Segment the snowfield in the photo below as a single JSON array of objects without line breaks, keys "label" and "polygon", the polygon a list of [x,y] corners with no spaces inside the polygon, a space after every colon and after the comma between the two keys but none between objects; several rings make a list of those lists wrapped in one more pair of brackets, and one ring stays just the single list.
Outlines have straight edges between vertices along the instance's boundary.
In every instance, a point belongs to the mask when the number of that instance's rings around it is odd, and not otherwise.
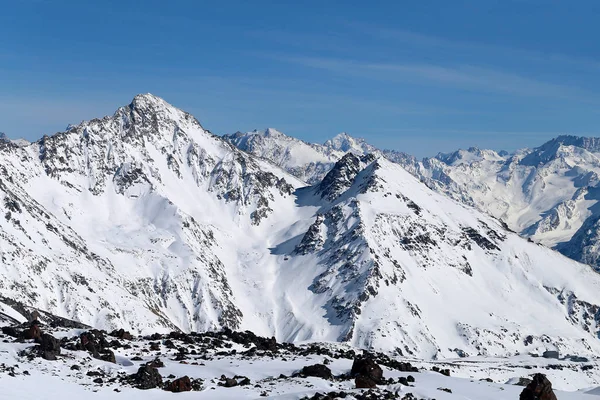
[{"label": "snowfield", "polygon": [[[350,348],[380,351],[427,369],[437,363],[450,363],[452,378],[425,372],[412,389],[421,398],[463,398],[471,390],[473,398],[515,398],[520,389],[503,383],[541,369],[559,389],[575,391],[600,385],[595,358],[600,354],[600,276],[592,268],[519,236],[493,217],[462,200],[443,195],[459,181],[457,174],[447,186],[415,177],[408,156],[395,152],[381,152],[344,134],[321,147],[292,140],[273,130],[249,138],[240,133],[224,139],[207,132],[193,116],[150,94],[138,96],[111,116],[84,122],[30,144],[0,139],[0,323],[23,323],[23,314],[15,314],[14,301],[109,332],[121,328],[138,335],[215,331],[227,328],[294,343],[339,343]],[[166,361],[166,376],[186,374],[207,381],[223,374],[244,375],[255,382],[304,367],[285,359],[243,360],[225,357],[211,360],[209,368],[193,368]],[[64,382],[55,390],[92,391],[115,397],[109,384],[83,386],[76,372],[57,366],[73,355],[66,350],[63,358],[53,362],[35,360],[29,376],[2,377],[3,383],[27,391],[19,381]],[[313,381],[313,389],[293,380],[274,385],[273,394],[295,399],[320,390],[351,390],[353,382]],[[484,163],[505,164],[506,155],[472,151],[435,159],[457,170]],[[574,176],[560,168],[554,190],[546,189],[555,175],[539,183],[540,168],[528,182],[533,199],[547,198],[547,192],[566,200],[572,188],[561,178]],[[130,362],[136,350],[115,349],[117,364],[103,365],[88,357],[86,368],[100,366],[111,374],[133,373],[139,365]],[[263,393],[251,388],[217,388],[204,390],[204,396],[256,397]],[[32,343],[13,344],[9,339],[0,352],[6,366],[23,359],[19,352]],[[538,357],[547,351],[558,351],[563,369],[546,369],[546,361]],[[545,152],[521,154],[521,165],[537,165],[532,154],[544,162],[553,158]],[[331,363],[335,375],[348,370],[348,360]],[[309,159],[316,174],[291,169],[289,165],[302,166]],[[591,360],[592,369],[581,370],[581,362],[569,361],[573,356]],[[523,212],[513,221],[535,221],[534,215]],[[388,391],[406,391],[406,387],[389,384]],[[437,389],[453,383],[452,394]],[[385,375],[396,378],[398,371],[388,370]],[[256,155],[264,142],[271,147]],[[576,393],[563,398],[579,398],[587,395]],[[231,144],[247,146],[250,154]],[[496,383],[477,381],[489,377]]]},{"label": "snowfield", "polygon": [[[353,365],[353,354],[361,354],[361,350],[333,343],[287,346],[278,345],[270,350],[259,350],[256,344],[244,343],[226,333],[208,336],[200,335],[181,336],[176,334],[125,340],[107,336],[115,355],[115,363],[95,359],[85,350],[61,350],[61,354],[53,361],[30,357],[36,344],[29,341],[13,343],[13,338],[6,336],[0,344],[0,380],[3,389],[0,398],[23,399],[56,398],[88,398],[107,399],[120,398],[161,399],[174,397],[210,399],[253,399],[265,397],[283,399],[318,398],[313,395],[344,392],[347,399],[367,394],[369,389],[356,389],[354,379],[348,375]],[[517,399],[524,387],[513,384],[540,371],[549,378],[560,400],[591,400],[599,390],[588,386],[598,378],[599,361],[572,362],[522,356],[503,359],[472,358],[430,362],[395,357],[397,361],[403,362],[402,367],[382,365],[383,376],[387,381],[370,390],[376,398],[423,399],[458,399],[499,400]],[[136,374],[139,367],[153,362],[165,383],[187,375],[196,384],[195,388],[188,392],[172,393],[159,387],[142,390],[126,377]],[[89,331],[82,329],[47,328],[66,347],[79,343],[79,336]],[[331,379],[300,374],[304,367],[316,364],[325,365],[332,373]],[[231,387],[224,386],[225,378],[236,380],[239,384]],[[404,372],[397,369],[410,365],[416,371]],[[433,370],[437,368],[440,372],[448,369],[449,377]]]}]

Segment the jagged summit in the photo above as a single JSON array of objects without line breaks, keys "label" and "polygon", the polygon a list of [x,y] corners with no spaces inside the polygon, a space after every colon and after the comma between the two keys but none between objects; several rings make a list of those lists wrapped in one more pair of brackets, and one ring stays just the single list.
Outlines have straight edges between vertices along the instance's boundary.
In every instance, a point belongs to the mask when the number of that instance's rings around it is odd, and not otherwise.
[{"label": "jagged summit", "polygon": [[349,151],[361,154],[371,152],[376,149],[369,145],[364,139],[360,138],[355,138],[344,132],[343,132],[328,140],[322,145],[325,147],[334,150],[344,152],[349,152]]},{"label": "jagged summit", "polygon": [[434,157],[448,165],[468,164],[485,160],[494,161],[503,161],[507,154],[504,152],[501,154],[493,150],[483,149],[476,147],[471,147],[466,150],[462,149],[449,153],[439,153]]},{"label": "jagged summit", "polygon": [[556,159],[567,157],[574,152],[579,154],[583,151],[594,153],[600,153],[600,138],[590,137],[582,137],[567,135],[563,135],[555,138],[534,149],[520,161],[522,165],[533,166],[537,166],[545,164]]},{"label": "jagged summit", "polygon": [[332,201],[336,199],[352,185],[358,173],[366,168],[372,162],[377,158],[373,154],[369,154],[362,156],[358,156],[351,152],[347,152],[340,160],[336,162],[333,168],[326,175],[318,186],[317,193],[323,198]]}]

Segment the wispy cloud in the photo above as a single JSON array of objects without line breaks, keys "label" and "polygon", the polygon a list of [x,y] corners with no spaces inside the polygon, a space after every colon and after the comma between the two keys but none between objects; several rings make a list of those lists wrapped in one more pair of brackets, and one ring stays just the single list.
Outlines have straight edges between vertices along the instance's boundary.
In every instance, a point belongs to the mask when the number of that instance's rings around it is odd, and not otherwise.
[{"label": "wispy cloud", "polygon": [[600,70],[600,60],[567,54],[552,52],[544,52],[537,50],[486,43],[451,39],[414,32],[372,25],[364,23],[348,22],[347,26],[364,34],[377,39],[385,41],[388,45],[403,44],[435,50],[445,49],[451,51],[457,56],[468,56],[485,54],[503,58],[516,60],[560,63],[596,71]]},{"label": "wispy cloud", "polygon": [[281,61],[293,63],[308,67],[326,70],[336,74],[358,76],[362,78],[405,83],[450,86],[459,89],[509,94],[521,96],[529,96],[585,99],[589,94],[578,88],[539,80],[499,70],[469,65],[462,65],[448,66],[433,64],[390,63],[372,63],[349,59],[342,59],[315,57],[275,57]]}]

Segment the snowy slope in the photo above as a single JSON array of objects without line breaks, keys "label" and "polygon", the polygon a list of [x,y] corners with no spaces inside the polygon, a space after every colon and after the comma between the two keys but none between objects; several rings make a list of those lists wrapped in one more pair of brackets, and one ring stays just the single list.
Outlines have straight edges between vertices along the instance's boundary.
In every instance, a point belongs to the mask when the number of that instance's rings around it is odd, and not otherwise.
[{"label": "snowy slope", "polygon": [[[294,206],[290,195],[299,182],[267,164],[250,157],[204,130],[193,117],[150,95],[139,95],[129,106],[120,108],[113,116],[86,122],[25,147],[6,144],[1,151],[0,187],[4,217],[0,222],[0,247],[4,261],[0,291],[7,297],[26,300],[41,308],[99,327],[123,326],[134,329],[160,328],[207,329],[223,326],[239,327],[245,302],[234,298],[227,275],[245,275],[237,253],[231,251],[243,236],[251,246],[262,240],[262,219]],[[287,197],[291,200],[272,210],[274,201]]]},{"label": "snowy slope", "polygon": [[[570,136],[560,136],[534,149],[522,149],[513,154],[471,148],[420,160],[401,152],[377,149],[364,141],[342,133],[322,145],[305,143],[279,133],[271,136],[269,141],[258,140],[256,131],[246,134],[235,134],[236,140],[228,139],[244,150],[272,161],[297,177],[311,183],[317,183],[334,164],[322,162],[320,154],[327,153],[338,160],[346,151],[361,155],[370,153],[383,156],[399,164],[429,187],[469,206],[473,206],[503,221],[513,230],[544,245],[557,249],[569,257],[599,268],[600,231],[597,222],[600,217],[599,199],[600,149],[599,139]],[[304,157],[296,161],[273,157],[271,148],[282,154],[291,149],[295,152],[303,151]],[[321,163],[318,171],[311,166],[317,162]],[[252,142],[253,146],[246,146],[245,142]]]},{"label": "snowy slope", "polygon": [[332,167],[334,163],[344,155],[345,151],[307,143],[298,139],[287,136],[277,130],[270,128],[263,131],[254,131],[246,133],[238,132],[231,135],[225,135],[224,138],[242,150],[254,155],[268,160],[305,182],[313,184],[319,182]]},{"label": "snowy slope", "polygon": [[570,136],[561,136],[531,150],[522,150],[510,155],[489,150],[470,149],[448,154],[440,154],[436,158],[424,160],[406,167],[431,187],[456,199],[472,205],[502,220],[512,229],[549,247],[555,247],[569,257],[598,267],[598,259],[594,255],[598,246],[597,231],[593,226],[598,217],[598,175],[600,171],[600,151],[597,138],[582,138]]},{"label": "snowy slope", "polygon": [[586,355],[600,351],[598,317],[600,301],[600,276],[584,266],[508,232],[493,219],[433,192],[397,164],[377,155],[358,156],[351,152],[339,159],[323,179],[309,187],[273,164],[249,154],[204,130],[195,118],[152,95],[140,95],[113,115],[83,123],[24,147],[4,142],[0,149],[0,247],[3,263],[0,273],[0,295],[106,330],[123,328],[137,332],[210,330],[225,327],[245,330],[287,341],[344,341],[359,347],[370,347],[423,358],[455,357],[459,354],[504,356],[555,349],[565,353]]}]

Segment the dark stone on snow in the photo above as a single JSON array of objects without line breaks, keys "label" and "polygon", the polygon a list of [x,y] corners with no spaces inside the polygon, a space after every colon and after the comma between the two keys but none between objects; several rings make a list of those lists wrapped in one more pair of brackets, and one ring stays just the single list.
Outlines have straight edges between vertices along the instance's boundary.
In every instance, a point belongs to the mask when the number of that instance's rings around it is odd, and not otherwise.
[{"label": "dark stone on snow", "polygon": [[115,330],[110,333],[110,336],[116,337],[123,340],[131,340],[134,338],[133,337],[130,332],[126,331],[123,329],[117,329],[119,330]]},{"label": "dark stone on snow", "polygon": [[532,382],[528,384],[526,388],[522,391],[520,395],[519,400],[557,400],[556,396],[553,392],[551,382],[547,379],[545,375],[537,373],[533,377]]},{"label": "dark stone on snow", "polygon": [[333,377],[331,370],[326,366],[322,364],[314,364],[314,365],[302,367],[304,368],[300,372],[302,375],[322,378],[330,381]]},{"label": "dark stone on snow", "polygon": [[33,321],[30,327],[24,330],[22,334],[22,337],[27,340],[31,340],[32,339],[37,341],[41,340],[41,338],[42,332],[40,327],[38,321]]},{"label": "dark stone on snow", "polygon": [[557,351],[544,351],[542,355],[543,358],[559,359],[559,352]]},{"label": "dark stone on snow", "polygon": [[61,351],[60,346],[60,342],[55,338],[51,335],[43,333],[39,341],[39,346],[37,346],[38,355],[43,358],[47,360],[56,360]]},{"label": "dark stone on snow", "polygon": [[376,388],[377,384],[378,383],[371,378],[367,376],[363,375],[357,375],[355,379],[355,385],[357,389],[366,388],[364,389],[372,388]]},{"label": "dark stone on snow", "polygon": [[383,382],[383,371],[370,354],[365,355],[357,357],[354,360],[351,371],[351,375],[355,377],[361,376],[365,377],[369,379],[377,384]]},{"label": "dark stone on snow", "polygon": [[435,366],[433,366],[432,369],[432,371],[437,372],[441,374],[446,376],[450,376],[450,370],[448,369],[440,369],[439,367]]},{"label": "dark stone on snow", "polygon": [[18,331],[14,327],[10,327],[6,326],[1,328],[2,333],[9,336],[16,338],[17,338],[20,336]]},{"label": "dark stone on snow", "polygon": [[192,382],[188,376],[184,376],[167,383],[164,388],[164,390],[176,393],[188,391],[192,391]]},{"label": "dark stone on snow", "polygon": [[113,351],[106,349],[108,350],[104,350],[102,354],[101,353],[99,359],[101,359],[101,360],[113,363],[116,363],[116,360],[115,355]]},{"label": "dark stone on snow", "polygon": [[145,390],[163,386],[162,385],[162,378],[160,374],[157,369],[148,365],[144,365],[139,368],[137,373],[131,375],[131,378],[135,387],[139,389]]},{"label": "dark stone on snow", "polygon": [[160,368],[164,367],[164,364],[158,357],[153,360],[146,364],[153,368]]}]

